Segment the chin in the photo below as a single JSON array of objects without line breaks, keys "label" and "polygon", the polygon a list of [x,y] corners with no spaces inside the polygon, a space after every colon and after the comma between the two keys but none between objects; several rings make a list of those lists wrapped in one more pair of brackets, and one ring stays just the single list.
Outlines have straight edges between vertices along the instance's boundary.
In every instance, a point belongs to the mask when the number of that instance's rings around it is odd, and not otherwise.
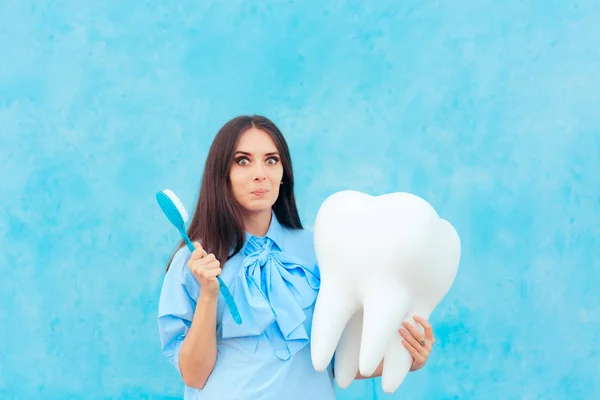
[{"label": "chin", "polygon": [[264,201],[256,202],[256,201],[249,204],[244,205],[244,209],[248,212],[253,213],[266,212],[270,212],[274,203],[269,201],[263,200]]}]

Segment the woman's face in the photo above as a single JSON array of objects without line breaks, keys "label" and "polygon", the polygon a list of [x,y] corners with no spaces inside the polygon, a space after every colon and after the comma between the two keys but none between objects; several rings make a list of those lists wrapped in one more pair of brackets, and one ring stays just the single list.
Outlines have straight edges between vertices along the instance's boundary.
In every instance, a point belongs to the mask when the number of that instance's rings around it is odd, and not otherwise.
[{"label": "woman's face", "polygon": [[230,180],[234,197],[244,213],[271,212],[271,208],[277,199],[283,175],[283,168],[277,148],[269,134],[256,128],[251,128],[240,136],[235,150],[233,164],[230,171]]}]

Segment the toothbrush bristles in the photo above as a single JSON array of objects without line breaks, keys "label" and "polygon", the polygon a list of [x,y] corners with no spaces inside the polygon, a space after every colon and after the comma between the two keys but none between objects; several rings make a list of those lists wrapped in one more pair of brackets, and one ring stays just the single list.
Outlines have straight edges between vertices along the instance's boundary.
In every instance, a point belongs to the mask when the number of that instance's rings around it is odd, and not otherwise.
[{"label": "toothbrush bristles", "polygon": [[184,206],[182,202],[170,189],[167,189],[163,191],[171,200],[176,207],[180,214],[185,224],[186,222],[187,224],[189,217],[187,211]]}]

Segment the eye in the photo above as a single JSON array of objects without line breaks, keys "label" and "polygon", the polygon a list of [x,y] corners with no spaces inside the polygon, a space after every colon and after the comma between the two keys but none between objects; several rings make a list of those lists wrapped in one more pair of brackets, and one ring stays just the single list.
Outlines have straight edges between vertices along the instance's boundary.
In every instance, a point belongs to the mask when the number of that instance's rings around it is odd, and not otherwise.
[{"label": "eye", "polygon": [[267,164],[274,165],[278,163],[279,162],[279,158],[277,157],[271,157],[267,159]]},{"label": "eye", "polygon": [[236,163],[243,166],[248,164],[249,162],[248,158],[246,157],[240,157],[236,159]]}]

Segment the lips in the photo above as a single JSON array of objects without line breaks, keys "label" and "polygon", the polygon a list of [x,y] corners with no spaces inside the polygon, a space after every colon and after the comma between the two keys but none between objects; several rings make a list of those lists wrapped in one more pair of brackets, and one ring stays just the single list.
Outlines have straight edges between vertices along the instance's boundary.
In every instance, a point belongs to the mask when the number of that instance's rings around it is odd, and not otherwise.
[{"label": "lips", "polygon": [[252,190],[251,194],[256,195],[263,195],[269,192],[269,190],[264,189],[261,189],[253,191]]}]

